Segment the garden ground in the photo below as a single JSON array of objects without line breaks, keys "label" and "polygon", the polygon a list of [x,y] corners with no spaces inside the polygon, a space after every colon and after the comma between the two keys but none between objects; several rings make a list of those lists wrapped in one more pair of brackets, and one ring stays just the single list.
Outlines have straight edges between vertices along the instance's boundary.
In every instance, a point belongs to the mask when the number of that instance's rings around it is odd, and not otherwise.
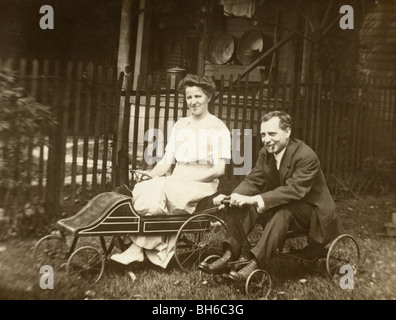
[{"label": "garden ground", "polygon": [[[106,264],[104,276],[97,284],[92,285],[82,282],[70,284],[65,273],[61,271],[54,274],[54,289],[40,289],[40,274],[33,261],[33,248],[39,237],[24,239],[14,237],[0,242],[0,299],[18,300],[22,299],[51,300],[65,299],[70,300],[86,299],[88,290],[91,298],[111,300],[125,299],[138,300],[166,300],[170,299],[189,300],[240,300],[247,299],[243,289],[229,283],[215,284],[210,281],[203,281],[198,272],[182,273],[174,262],[165,270],[145,262],[135,264],[126,269],[111,263]],[[357,239],[361,252],[361,262],[355,276],[353,289],[341,289],[339,279],[330,279],[321,265],[305,265],[297,261],[274,261],[269,270],[273,282],[269,300],[285,299],[290,300],[396,300],[396,238],[384,236],[384,224],[391,221],[391,214],[396,211],[396,199],[393,193],[377,197],[371,196],[337,201],[337,209],[341,216],[345,231]]]}]

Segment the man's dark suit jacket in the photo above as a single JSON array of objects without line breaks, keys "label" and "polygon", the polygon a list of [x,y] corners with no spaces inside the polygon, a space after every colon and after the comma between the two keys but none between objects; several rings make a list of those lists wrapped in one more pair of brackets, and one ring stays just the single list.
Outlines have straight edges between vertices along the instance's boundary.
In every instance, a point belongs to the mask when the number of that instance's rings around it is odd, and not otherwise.
[{"label": "man's dark suit jacket", "polygon": [[297,201],[301,201],[313,205],[316,213],[312,217],[308,237],[316,242],[324,245],[335,238],[340,232],[340,221],[335,210],[335,204],[329,191],[317,156],[313,150],[302,141],[297,139],[290,139],[282,159],[279,170],[277,170],[274,155],[267,153],[265,146],[260,150],[258,159],[256,165],[252,170],[232,193],[251,196],[260,194],[263,198],[266,210]]}]

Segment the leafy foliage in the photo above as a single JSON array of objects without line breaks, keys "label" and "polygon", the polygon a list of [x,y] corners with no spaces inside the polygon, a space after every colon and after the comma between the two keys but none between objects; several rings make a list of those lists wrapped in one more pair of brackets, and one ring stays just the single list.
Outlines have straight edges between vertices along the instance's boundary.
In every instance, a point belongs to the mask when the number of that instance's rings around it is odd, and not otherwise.
[{"label": "leafy foliage", "polygon": [[0,150],[1,154],[0,163],[0,180],[1,198],[0,203],[4,209],[4,214],[9,216],[10,222],[13,226],[14,231],[21,231],[22,234],[35,224],[30,221],[34,216],[43,214],[43,210],[39,200],[34,198],[31,186],[27,178],[35,178],[38,173],[38,169],[31,163],[28,169],[28,164],[31,158],[31,152],[36,148],[46,144],[46,135],[50,127],[56,123],[51,113],[50,107],[42,104],[37,101],[32,97],[26,94],[26,91],[18,86],[16,73],[7,69],[2,69],[0,72]]},{"label": "leafy foliage", "polygon": [[332,195],[339,199],[354,197],[360,198],[363,195],[381,195],[389,193],[396,188],[396,161],[383,158],[371,157],[366,158],[361,169],[356,173],[344,172],[337,175],[332,175],[327,179]]}]

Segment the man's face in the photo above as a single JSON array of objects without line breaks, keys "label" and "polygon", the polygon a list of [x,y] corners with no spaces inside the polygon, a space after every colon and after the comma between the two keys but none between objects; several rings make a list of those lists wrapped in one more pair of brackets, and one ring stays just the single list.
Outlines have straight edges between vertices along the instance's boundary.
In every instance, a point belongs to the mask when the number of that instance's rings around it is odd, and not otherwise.
[{"label": "man's face", "polygon": [[289,140],[291,132],[291,128],[286,128],[286,130],[282,130],[279,126],[279,117],[274,117],[269,120],[261,123],[260,133],[261,135],[261,139],[268,152],[276,154],[282,151],[286,146]]}]

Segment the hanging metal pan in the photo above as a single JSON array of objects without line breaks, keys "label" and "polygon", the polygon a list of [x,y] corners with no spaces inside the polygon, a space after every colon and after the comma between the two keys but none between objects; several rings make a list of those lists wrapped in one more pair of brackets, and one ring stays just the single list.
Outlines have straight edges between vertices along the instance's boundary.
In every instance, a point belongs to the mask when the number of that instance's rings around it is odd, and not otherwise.
[{"label": "hanging metal pan", "polygon": [[234,54],[235,47],[234,38],[230,34],[226,33],[217,33],[213,38],[210,43],[209,53],[211,61],[215,64],[221,65],[226,63],[230,61]]}]

